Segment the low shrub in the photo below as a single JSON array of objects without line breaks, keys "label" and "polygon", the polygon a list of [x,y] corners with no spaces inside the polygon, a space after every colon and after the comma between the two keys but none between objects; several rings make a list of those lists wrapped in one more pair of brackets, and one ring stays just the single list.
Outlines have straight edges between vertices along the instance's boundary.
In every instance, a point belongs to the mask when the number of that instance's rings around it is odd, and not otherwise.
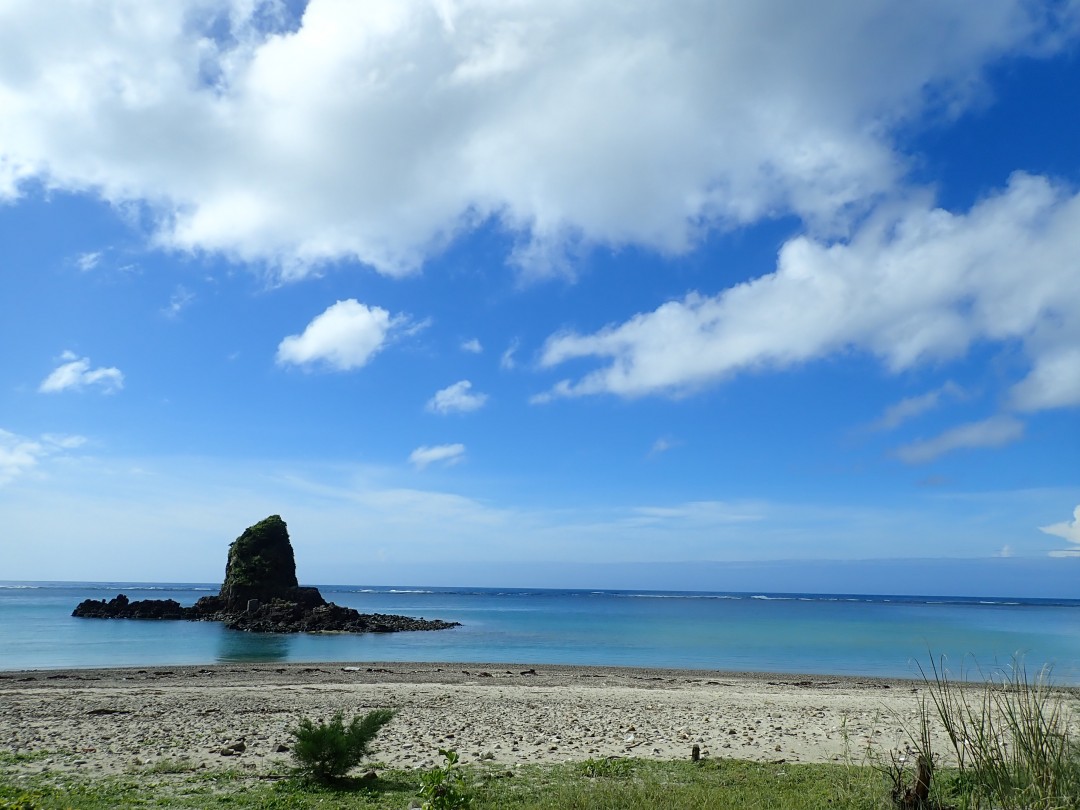
[{"label": "low shrub", "polygon": [[329,722],[316,724],[307,718],[303,718],[297,727],[290,731],[295,740],[292,752],[301,771],[319,781],[330,781],[342,777],[370,752],[371,744],[380,729],[392,719],[394,712],[388,709],[376,709],[362,716],[355,716],[346,727],[343,713],[339,711]]},{"label": "low shrub", "polygon": [[425,772],[421,778],[421,795],[424,799],[421,810],[463,810],[473,805],[473,797],[464,774],[459,767],[457,751],[439,748],[439,754],[444,757],[444,764]]}]

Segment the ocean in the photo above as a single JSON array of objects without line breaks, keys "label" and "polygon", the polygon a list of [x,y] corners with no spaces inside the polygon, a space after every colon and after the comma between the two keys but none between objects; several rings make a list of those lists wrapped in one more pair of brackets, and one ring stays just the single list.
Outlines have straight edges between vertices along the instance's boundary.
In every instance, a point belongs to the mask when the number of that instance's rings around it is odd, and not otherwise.
[{"label": "ocean", "polygon": [[121,592],[134,599],[174,599],[186,606],[219,587],[211,584],[0,582],[0,670],[265,662],[476,662],[532,665],[563,664],[856,676],[920,677],[920,669],[944,660],[952,678],[980,679],[1020,659],[1031,675],[1050,665],[1054,683],[1080,686],[1080,600],[932,597],[774,593],[721,593],[528,589],[319,586],[326,599],[368,613],[378,612],[459,621],[463,626],[447,631],[359,635],[262,635],[231,631],[216,623],[75,619],[69,614],[82,599],[108,599]]}]

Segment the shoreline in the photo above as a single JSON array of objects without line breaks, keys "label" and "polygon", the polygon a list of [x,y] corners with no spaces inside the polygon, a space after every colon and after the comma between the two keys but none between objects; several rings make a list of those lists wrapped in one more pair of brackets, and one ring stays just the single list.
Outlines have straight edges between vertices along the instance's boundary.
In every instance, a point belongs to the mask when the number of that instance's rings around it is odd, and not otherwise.
[{"label": "shoreline", "polygon": [[518,674],[531,670],[548,677],[591,677],[602,676],[652,679],[657,678],[722,678],[743,680],[790,679],[812,682],[859,682],[887,684],[891,686],[922,685],[923,679],[875,675],[731,670],[701,668],[538,663],[532,662],[387,661],[325,660],[321,661],[235,661],[209,663],[153,664],[113,666],[65,666],[0,669],[0,682],[28,678],[51,680],[114,680],[136,675],[167,670],[176,675],[206,674],[215,675],[226,673],[237,675],[267,673],[293,678],[316,670],[341,673],[381,680],[383,676],[400,677],[427,677],[447,682],[469,673],[485,671]]},{"label": "shoreline", "polygon": [[796,762],[864,761],[868,750],[884,756],[904,749],[925,685],[921,681],[864,677],[579,666],[387,662],[322,663],[242,663],[196,666],[8,671],[0,676],[0,750],[36,755],[16,766],[26,772],[75,772],[89,777],[135,772],[168,762],[184,762],[192,769],[239,769],[257,777],[278,773],[292,766],[289,730],[303,717],[324,721],[340,709],[349,715],[384,707],[398,712],[377,739],[372,760],[394,768],[426,768],[437,764],[439,747],[457,749],[463,763],[492,763],[507,767],[608,757],[687,759],[696,743],[704,757]]}]

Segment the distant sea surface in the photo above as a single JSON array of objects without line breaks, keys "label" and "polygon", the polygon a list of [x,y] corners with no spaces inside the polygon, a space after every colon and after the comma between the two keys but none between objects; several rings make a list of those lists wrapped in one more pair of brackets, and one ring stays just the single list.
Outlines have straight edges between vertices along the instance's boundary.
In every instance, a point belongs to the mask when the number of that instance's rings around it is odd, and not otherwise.
[{"label": "distant sea surface", "polygon": [[951,676],[979,678],[1021,656],[1029,674],[1049,664],[1055,683],[1080,686],[1080,600],[1061,600],[757,593],[682,593],[678,592],[319,586],[326,599],[368,613],[386,613],[459,621],[463,626],[447,631],[357,635],[266,635],[230,631],[219,624],[202,622],[75,619],[69,614],[83,599],[109,599],[121,592],[133,599],[174,599],[186,606],[218,589],[217,585],[125,583],[0,582],[0,670],[149,666],[250,662],[327,662],[422,661],[621,666],[836,675],[919,677],[919,663],[925,668],[945,655]]}]

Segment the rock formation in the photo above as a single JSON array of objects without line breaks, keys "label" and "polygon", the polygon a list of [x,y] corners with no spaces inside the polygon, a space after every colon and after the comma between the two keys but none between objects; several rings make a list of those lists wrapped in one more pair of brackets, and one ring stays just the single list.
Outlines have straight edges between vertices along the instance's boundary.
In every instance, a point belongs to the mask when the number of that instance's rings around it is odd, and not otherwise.
[{"label": "rock formation", "polygon": [[300,588],[296,576],[295,559],[286,524],[279,516],[273,515],[248,528],[230,545],[225,570],[225,579],[218,595],[201,598],[194,607],[198,617],[220,620],[229,624],[233,618],[258,612],[261,606],[281,602],[305,612],[327,605],[317,588]]},{"label": "rock formation", "polygon": [[130,600],[123,593],[111,600],[86,600],[77,606],[72,616],[86,618],[181,619],[224,622],[228,628],[255,632],[295,633],[300,632],[348,632],[352,633],[447,629],[460,623],[381,614],[361,614],[353,609],[326,602],[317,588],[299,586],[296,575],[295,558],[285,522],[275,514],[248,528],[230,545],[223,584],[218,595],[203,597],[190,607],[183,607],[174,600]]},{"label": "rock formation", "polygon": [[166,619],[177,619],[188,618],[185,611],[189,611],[174,600],[139,600],[131,602],[126,595],[120,594],[111,600],[86,600],[77,607],[72,616],[90,618]]}]

